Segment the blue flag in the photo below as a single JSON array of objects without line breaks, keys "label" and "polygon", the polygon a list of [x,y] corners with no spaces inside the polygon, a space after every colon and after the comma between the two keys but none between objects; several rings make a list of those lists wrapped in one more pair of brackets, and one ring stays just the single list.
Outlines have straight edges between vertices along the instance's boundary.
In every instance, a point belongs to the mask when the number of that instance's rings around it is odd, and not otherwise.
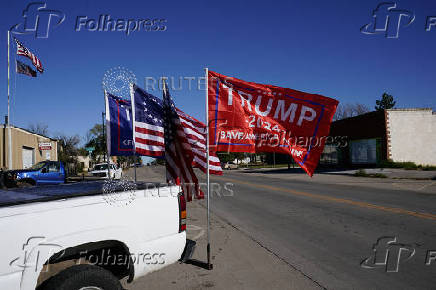
[{"label": "blue flag", "polygon": [[106,130],[107,134],[107,142],[109,154],[111,156],[129,156],[134,155],[133,141],[132,139],[133,135],[132,126],[132,111],[131,102],[106,92],[105,99],[106,97],[106,122],[107,126]]}]

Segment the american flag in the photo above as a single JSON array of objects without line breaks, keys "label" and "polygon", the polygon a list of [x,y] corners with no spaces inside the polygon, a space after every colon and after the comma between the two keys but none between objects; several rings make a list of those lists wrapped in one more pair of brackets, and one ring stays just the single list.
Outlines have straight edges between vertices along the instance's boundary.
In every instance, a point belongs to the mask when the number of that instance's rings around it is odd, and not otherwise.
[{"label": "american flag", "polygon": [[163,157],[165,153],[164,133],[162,105],[161,100],[143,90],[134,84],[130,84],[131,98],[133,118],[133,132],[134,136],[135,152],[141,155],[156,157]]},{"label": "american flag", "polygon": [[165,134],[165,149],[166,171],[167,181],[176,184],[180,184],[184,192],[187,196],[188,201],[192,200],[192,194],[198,199],[204,198],[204,194],[201,190],[196,176],[192,166],[194,159],[193,151],[188,141],[188,139],[183,129],[181,120],[174,104],[171,98],[165,82],[164,81],[163,96],[163,111]]},{"label": "american flag", "polygon": [[24,56],[28,58],[32,61],[32,63],[40,73],[43,73],[44,69],[43,70],[42,64],[39,58],[38,58],[29,50],[15,38],[14,38],[16,42],[17,46],[17,55],[21,55]]},{"label": "american flag", "polygon": [[[193,160],[193,166],[201,169],[205,174],[207,170],[207,166],[206,139],[206,125],[189,115],[178,109],[177,108],[177,112],[181,122],[185,134],[193,152],[194,157]],[[209,159],[209,170],[210,174],[222,175],[222,170],[220,161],[215,152],[210,152]]]},{"label": "american flag", "polygon": [[[163,157],[165,152],[163,120],[162,101],[133,84],[131,86],[131,98],[134,105],[133,116],[134,124],[133,122],[136,152],[141,155],[157,157]],[[190,147],[193,155],[192,166],[200,168],[205,173],[207,169],[206,156],[206,125],[191,116],[176,108],[176,111],[181,122],[182,127],[186,137],[187,143]],[[222,171],[219,159],[214,152],[210,152],[209,161],[209,166],[210,174],[221,175]]]}]

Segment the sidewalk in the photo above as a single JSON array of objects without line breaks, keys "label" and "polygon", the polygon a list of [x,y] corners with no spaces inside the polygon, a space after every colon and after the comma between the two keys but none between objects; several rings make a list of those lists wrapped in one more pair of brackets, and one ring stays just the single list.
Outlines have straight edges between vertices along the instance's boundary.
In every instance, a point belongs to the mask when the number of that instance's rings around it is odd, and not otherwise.
[{"label": "sidewalk", "polygon": [[[436,171],[422,171],[414,170],[392,169],[387,169],[379,170],[389,178],[358,177],[354,176],[354,170],[344,171],[333,171],[315,172],[314,177],[309,177],[301,168],[292,168],[289,170],[286,168],[265,168],[262,169],[235,170],[230,172],[233,174],[245,174],[267,178],[276,178],[304,182],[341,185],[370,187],[376,189],[384,189],[407,190],[412,192],[436,194],[436,180],[424,177],[432,177],[436,176]],[[367,174],[368,172],[376,173],[377,171],[370,171],[366,169]]]},{"label": "sidewalk", "polygon": [[[249,237],[212,214],[211,223],[211,241],[213,270],[209,271],[193,265],[176,263],[156,272],[150,274],[130,284],[123,284],[129,290],[158,289],[230,289],[320,289],[314,282],[275,256]],[[199,203],[204,203],[204,200],[188,202],[188,228],[187,232],[188,238],[197,242],[197,246],[192,258],[204,262],[206,261],[206,246],[207,242],[206,229],[206,209]]]},{"label": "sidewalk", "polygon": [[[409,170],[398,168],[361,168],[368,174],[382,174],[391,179],[402,179],[425,180],[436,180],[436,171],[414,170]],[[295,168],[287,169],[285,166],[280,168],[256,168],[258,169],[242,168],[238,171],[253,172],[251,173],[262,172],[283,172],[299,174],[306,174],[301,168]],[[313,175],[340,175],[353,176],[360,170],[358,169],[342,170],[338,169],[334,169],[318,168]]]},{"label": "sidewalk", "polygon": [[[436,179],[436,171],[411,170],[407,170],[398,168],[365,168],[364,171],[368,174],[384,174],[387,178],[398,179],[405,179],[426,180],[430,180],[434,178]],[[359,170],[357,169],[353,170],[335,171],[329,171],[328,174],[354,175]]]},{"label": "sidewalk", "polygon": [[[211,257],[214,269],[210,271],[190,264],[183,264],[177,263],[141,278],[131,284],[123,284],[126,289],[131,290],[156,289],[203,289],[207,288],[218,289],[248,289],[321,289],[315,283],[280,259],[242,232],[213,214],[211,214]],[[187,203],[187,238],[198,242],[192,258],[206,263],[206,254],[207,236],[206,231],[207,225],[205,200],[196,200]],[[146,166],[137,169],[137,181],[164,182],[165,176],[165,166],[150,167]],[[124,174],[133,179],[134,172],[133,168]]]}]

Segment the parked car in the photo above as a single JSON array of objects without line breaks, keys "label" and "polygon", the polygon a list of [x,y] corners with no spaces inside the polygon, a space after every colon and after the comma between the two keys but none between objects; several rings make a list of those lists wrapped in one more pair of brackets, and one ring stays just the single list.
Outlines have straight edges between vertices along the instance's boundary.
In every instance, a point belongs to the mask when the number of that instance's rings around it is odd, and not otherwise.
[{"label": "parked car", "polygon": [[224,164],[225,165],[221,167],[224,169],[230,170],[233,169],[237,169],[238,167],[238,165],[233,163],[228,162]]},{"label": "parked car", "polygon": [[129,205],[119,206],[112,206],[113,199],[107,199],[107,193],[103,194],[104,183],[100,181],[66,184],[44,187],[34,187],[0,190],[0,232],[4,233],[0,242],[0,289],[15,290],[68,290],[91,289],[122,290],[120,280],[126,277],[128,282],[181,260],[185,261],[191,257],[195,247],[195,242],[186,240],[186,201],[178,186],[158,186],[152,188],[147,184],[137,184],[129,192],[120,187],[116,192],[118,198],[123,201],[130,200]]},{"label": "parked car", "polygon": [[65,183],[66,179],[65,169],[63,163],[59,161],[43,161],[38,163],[27,169],[5,171],[4,173],[5,183],[7,187],[14,187],[18,185],[33,185],[54,184],[58,184]]},{"label": "parked car", "polygon": [[[92,176],[99,177],[107,179],[108,177],[108,164],[106,163],[99,163],[101,164],[96,164],[91,172]],[[110,166],[110,177],[113,179],[121,179],[122,175],[122,169],[120,168],[115,164],[111,163]]]}]

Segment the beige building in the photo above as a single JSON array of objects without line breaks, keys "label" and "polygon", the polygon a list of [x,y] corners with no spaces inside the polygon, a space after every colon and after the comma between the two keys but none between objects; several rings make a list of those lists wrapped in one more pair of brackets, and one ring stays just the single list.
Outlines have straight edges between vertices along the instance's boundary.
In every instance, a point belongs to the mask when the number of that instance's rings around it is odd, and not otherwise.
[{"label": "beige building", "polygon": [[424,165],[436,165],[436,113],[429,109],[392,109],[386,110],[386,123],[388,148],[388,158],[396,162],[405,162],[409,161]]},{"label": "beige building", "polygon": [[8,152],[9,154],[8,145],[8,128],[4,125],[2,125],[0,130],[0,167],[7,169],[19,169],[28,168],[37,163],[45,160],[58,161],[58,140],[30,132],[24,129],[12,126],[11,130],[12,140],[12,168],[8,168]]}]

